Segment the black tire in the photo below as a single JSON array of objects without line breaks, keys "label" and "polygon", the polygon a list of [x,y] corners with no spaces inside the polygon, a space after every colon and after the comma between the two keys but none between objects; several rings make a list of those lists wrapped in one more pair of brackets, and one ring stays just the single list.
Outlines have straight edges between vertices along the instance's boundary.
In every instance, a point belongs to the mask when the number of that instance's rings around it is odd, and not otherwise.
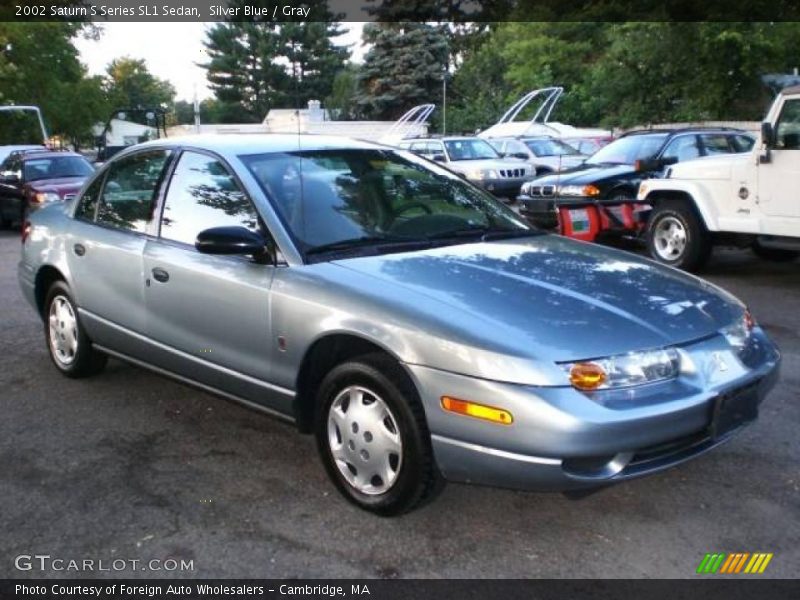
[{"label": "black tire", "polygon": [[[70,378],[81,378],[91,376],[103,370],[107,361],[107,356],[93,348],[92,343],[81,324],[77,309],[68,286],[62,281],[56,281],[51,286],[47,294],[43,313],[45,340],[50,358],[61,373]],[[59,337],[67,344],[67,339],[74,339],[76,343],[74,351],[59,352],[51,336],[51,329],[53,325],[64,327],[65,321],[59,321],[56,315],[50,315],[56,302],[69,314],[74,317],[74,328],[62,331],[55,331],[54,336]]]},{"label": "black tire", "polygon": [[[689,271],[693,271],[702,267],[707,261],[711,254],[712,246],[709,235],[704,226],[689,203],[682,200],[665,200],[658,203],[652,211],[647,228],[647,245],[650,256],[655,260],[664,264]],[[667,227],[674,226],[682,230],[685,243],[671,248],[664,240]]]},{"label": "black tire", "polygon": [[789,250],[762,246],[757,240],[750,246],[755,255],[762,259],[775,262],[792,262],[800,256],[800,252]]},{"label": "black tire", "polygon": [[[318,449],[327,473],[341,494],[356,506],[381,516],[394,516],[410,511],[433,497],[443,487],[443,480],[434,462],[430,436],[421,402],[414,385],[396,362],[389,357],[379,354],[371,354],[338,365],[324,378],[318,390],[315,431]],[[363,452],[372,448],[371,443],[379,444],[378,433],[370,433],[368,421],[361,429],[355,428],[357,417],[348,422],[348,430],[329,423],[329,415],[334,402],[355,387],[366,390],[364,406],[373,393],[389,409],[390,423],[396,427],[402,446],[399,456],[395,457],[396,470],[393,481],[385,491],[366,493],[347,480],[334,459],[332,447],[337,441],[352,462],[346,467],[354,477],[359,458],[365,459]],[[379,478],[378,489],[386,484]],[[370,469],[365,465],[364,473],[369,476]],[[344,448],[346,443],[352,450]]]}]

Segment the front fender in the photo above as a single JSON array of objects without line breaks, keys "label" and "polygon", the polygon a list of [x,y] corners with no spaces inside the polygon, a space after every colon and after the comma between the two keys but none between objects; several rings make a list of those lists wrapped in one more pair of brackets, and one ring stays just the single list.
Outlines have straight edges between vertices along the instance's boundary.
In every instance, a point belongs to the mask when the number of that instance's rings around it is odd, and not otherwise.
[{"label": "front fender", "polygon": [[713,198],[713,193],[705,182],[687,180],[671,179],[652,179],[641,183],[637,199],[656,207],[660,201],[668,199],[684,199],[694,206],[708,231],[719,231],[719,212]]}]

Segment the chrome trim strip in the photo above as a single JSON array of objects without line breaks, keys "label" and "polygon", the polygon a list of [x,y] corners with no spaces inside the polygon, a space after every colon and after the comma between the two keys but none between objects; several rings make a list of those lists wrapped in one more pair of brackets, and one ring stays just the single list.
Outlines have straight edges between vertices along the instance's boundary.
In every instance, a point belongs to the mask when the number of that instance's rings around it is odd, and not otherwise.
[{"label": "chrome trim strip", "polygon": [[555,466],[560,467],[563,460],[557,459],[524,455],[478,445],[449,438],[432,433],[431,437],[434,441],[459,447],[468,450],[488,455],[499,458],[534,464]]},{"label": "chrome trim strip", "polygon": [[238,403],[257,411],[262,412],[268,415],[293,424],[295,423],[295,418],[251,401],[196,381],[175,373],[97,344],[92,344],[97,350],[124,361],[173,379],[191,386]]},{"label": "chrome trim strip", "polygon": [[113,328],[135,338],[181,357],[192,361],[202,366],[242,380],[252,384],[260,386],[287,396],[293,398],[295,397],[295,392],[291,390],[270,383],[238,372],[226,367],[215,364],[201,358],[179,350],[154,340],[146,336],[130,330],[79,307],[78,312],[87,316],[105,325]]}]

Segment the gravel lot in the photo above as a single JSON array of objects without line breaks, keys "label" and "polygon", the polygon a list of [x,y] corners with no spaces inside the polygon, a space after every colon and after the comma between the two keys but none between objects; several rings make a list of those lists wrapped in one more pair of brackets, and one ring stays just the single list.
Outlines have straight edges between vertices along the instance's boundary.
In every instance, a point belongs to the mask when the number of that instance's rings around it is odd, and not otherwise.
[{"label": "gravel lot", "polygon": [[[558,495],[531,494],[450,484],[435,502],[410,515],[392,521],[370,516],[347,504],[329,485],[310,437],[298,435],[291,427],[220,399],[114,360],[100,377],[75,382],[59,375],[47,357],[40,322],[16,286],[19,235],[0,231],[0,338],[3,350],[0,390],[0,577],[75,576],[69,572],[18,572],[13,559],[20,554],[46,554],[63,559],[181,559],[193,561],[193,570],[168,575],[194,577],[691,577],[705,552],[774,552],[774,558],[763,577],[796,577],[800,563],[800,404],[795,386],[800,386],[800,264],[763,263],[744,251],[719,251],[705,275],[745,300],[785,353],[782,380],[763,406],[759,421],[730,443],[697,460],[665,473],[608,489],[578,501]],[[160,576],[168,573],[127,571],[119,576]]]}]

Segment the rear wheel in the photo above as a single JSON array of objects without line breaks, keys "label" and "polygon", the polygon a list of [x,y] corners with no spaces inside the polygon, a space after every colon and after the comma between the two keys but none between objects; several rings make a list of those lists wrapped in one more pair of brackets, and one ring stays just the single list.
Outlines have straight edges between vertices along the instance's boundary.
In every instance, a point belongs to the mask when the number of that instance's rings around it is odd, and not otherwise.
[{"label": "rear wheel", "polygon": [[94,349],[80,322],[77,309],[72,299],[68,286],[63,281],[57,281],[50,287],[45,304],[44,327],[49,354],[56,367],[65,375],[72,378],[86,377],[102,371],[107,361],[107,356]]},{"label": "rear wheel", "polygon": [[777,248],[768,247],[761,245],[757,240],[752,244],[751,248],[755,255],[762,259],[777,262],[790,262],[796,259],[800,256],[800,252]]},{"label": "rear wheel", "polygon": [[647,243],[650,256],[659,262],[689,271],[702,267],[710,256],[712,245],[703,225],[693,210],[686,202],[679,200],[664,200],[654,208],[649,221],[647,233]]},{"label": "rear wheel", "polygon": [[323,380],[318,393],[316,433],[318,448],[329,476],[344,497],[361,508],[383,516],[397,515],[411,510],[432,496],[441,486],[441,477],[434,464],[430,438],[420,400],[413,385],[397,363],[381,355],[370,355],[336,366]]}]

